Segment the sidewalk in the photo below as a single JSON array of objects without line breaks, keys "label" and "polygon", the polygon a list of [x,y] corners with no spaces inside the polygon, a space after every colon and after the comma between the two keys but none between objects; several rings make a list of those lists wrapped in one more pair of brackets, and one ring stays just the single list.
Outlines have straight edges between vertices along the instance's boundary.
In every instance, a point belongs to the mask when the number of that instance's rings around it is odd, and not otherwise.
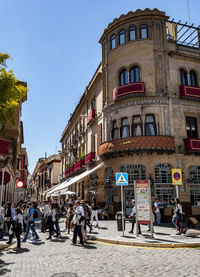
[{"label": "sidewalk", "polygon": [[91,240],[96,240],[109,243],[137,246],[146,247],[159,247],[168,248],[191,247],[200,247],[200,224],[194,229],[188,229],[186,233],[181,235],[176,235],[176,230],[171,223],[165,223],[160,226],[154,226],[154,238],[151,238],[151,233],[147,232],[148,227],[144,225],[141,225],[141,230],[142,234],[137,237],[135,233],[136,231],[136,226],[135,224],[134,234],[130,234],[129,232],[131,229],[131,222],[126,222],[124,237],[122,236],[122,232],[117,232],[117,224],[116,220],[110,221],[99,221],[99,228],[94,228],[91,234],[88,234],[88,238]]}]

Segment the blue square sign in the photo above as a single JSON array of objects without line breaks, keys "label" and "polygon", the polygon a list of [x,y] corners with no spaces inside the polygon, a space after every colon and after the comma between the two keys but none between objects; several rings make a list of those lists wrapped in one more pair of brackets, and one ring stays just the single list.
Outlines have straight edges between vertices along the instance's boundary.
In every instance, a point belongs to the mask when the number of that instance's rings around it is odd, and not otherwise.
[{"label": "blue square sign", "polygon": [[122,186],[123,185],[128,185],[128,174],[127,173],[119,172],[120,173],[116,173],[116,185]]}]

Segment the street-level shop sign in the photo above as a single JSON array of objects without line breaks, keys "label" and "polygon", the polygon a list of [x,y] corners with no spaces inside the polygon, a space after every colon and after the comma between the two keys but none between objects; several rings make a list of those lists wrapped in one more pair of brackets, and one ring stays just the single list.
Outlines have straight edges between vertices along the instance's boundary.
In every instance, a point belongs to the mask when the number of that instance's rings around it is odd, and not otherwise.
[{"label": "street-level shop sign", "polygon": [[128,175],[127,173],[119,172],[120,173],[116,173],[116,185],[121,186],[128,185]]},{"label": "street-level shop sign", "polygon": [[19,181],[16,183],[16,187],[19,188],[23,188],[24,186],[24,185],[23,181]]},{"label": "street-level shop sign", "polygon": [[173,185],[180,185],[184,184],[182,182],[182,170],[180,169],[172,169],[172,181]]},{"label": "street-level shop sign", "polygon": [[136,213],[138,224],[151,224],[151,191],[150,184],[148,180],[136,180],[135,183],[135,191],[136,209]]}]

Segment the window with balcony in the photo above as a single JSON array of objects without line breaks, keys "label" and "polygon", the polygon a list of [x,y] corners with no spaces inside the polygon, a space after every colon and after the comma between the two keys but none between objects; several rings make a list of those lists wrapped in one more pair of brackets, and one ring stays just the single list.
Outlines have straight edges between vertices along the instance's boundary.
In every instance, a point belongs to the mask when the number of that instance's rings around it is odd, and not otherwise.
[{"label": "window with balcony", "polygon": [[154,115],[146,115],[145,120],[145,135],[148,136],[156,136],[157,134],[155,119]]},{"label": "window with balcony", "polygon": [[192,69],[189,73],[189,85],[196,87],[197,85],[197,79],[196,74]]},{"label": "window with balcony", "polygon": [[188,180],[190,184],[190,194],[191,204],[194,205],[200,205],[200,166],[194,165],[190,166],[189,165],[188,172],[189,179]]},{"label": "window with balcony", "polygon": [[186,125],[187,137],[190,138],[198,138],[197,125],[197,121],[195,117],[186,117]]},{"label": "window with balcony", "polygon": [[119,82],[120,80],[120,85],[123,85],[128,84],[128,71],[126,70],[122,70],[120,74],[120,78]]},{"label": "window with balcony", "polygon": [[112,139],[117,139],[119,136],[119,132],[117,124],[117,121],[113,121],[112,132]]},{"label": "window with balcony", "polygon": [[134,116],[133,118],[132,133],[133,136],[141,136],[143,135],[142,128],[142,123],[141,116]]},{"label": "window with balcony", "polygon": [[175,196],[175,190],[173,185],[172,184],[172,175],[171,171],[172,167],[170,164],[157,164],[154,169],[155,180],[156,190],[156,195],[158,199],[162,198],[165,203],[170,204],[170,200]]},{"label": "window with balcony", "polygon": [[144,39],[148,38],[148,28],[146,24],[144,24],[140,26],[140,38],[142,39]]},{"label": "window with balcony", "polygon": [[179,81],[180,85],[188,85],[187,73],[184,69],[180,69],[179,72]]},{"label": "window with balcony", "polygon": [[124,118],[122,119],[121,128],[121,137],[124,138],[129,137],[130,135],[130,127],[128,122],[128,118]]},{"label": "window with balcony", "polygon": [[116,47],[116,35],[113,35],[111,38],[111,49],[117,48]]},{"label": "window with balcony", "polygon": [[139,67],[136,66],[134,67],[130,70],[130,81],[131,83],[140,82],[140,74]]},{"label": "window with balcony", "polygon": [[137,35],[136,28],[137,27],[133,26],[129,28],[129,39],[130,41],[135,40],[137,39]]},{"label": "window with balcony", "polygon": [[120,31],[119,36],[119,43],[120,45],[125,43],[126,42],[125,35],[125,30],[121,30],[123,31]]}]

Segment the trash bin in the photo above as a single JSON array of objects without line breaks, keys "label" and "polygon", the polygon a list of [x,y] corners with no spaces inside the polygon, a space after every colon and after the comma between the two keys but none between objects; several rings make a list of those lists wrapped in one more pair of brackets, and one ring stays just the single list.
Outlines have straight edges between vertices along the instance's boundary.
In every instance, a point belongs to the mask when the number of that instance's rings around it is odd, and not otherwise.
[{"label": "trash bin", "polygon": [[[122,226],[122,211],[120,211],[116,213],[117,221],[117,230],[119,231],[123,231]],[[125,213],[124,215],[124,231],[125,229]]]}]

